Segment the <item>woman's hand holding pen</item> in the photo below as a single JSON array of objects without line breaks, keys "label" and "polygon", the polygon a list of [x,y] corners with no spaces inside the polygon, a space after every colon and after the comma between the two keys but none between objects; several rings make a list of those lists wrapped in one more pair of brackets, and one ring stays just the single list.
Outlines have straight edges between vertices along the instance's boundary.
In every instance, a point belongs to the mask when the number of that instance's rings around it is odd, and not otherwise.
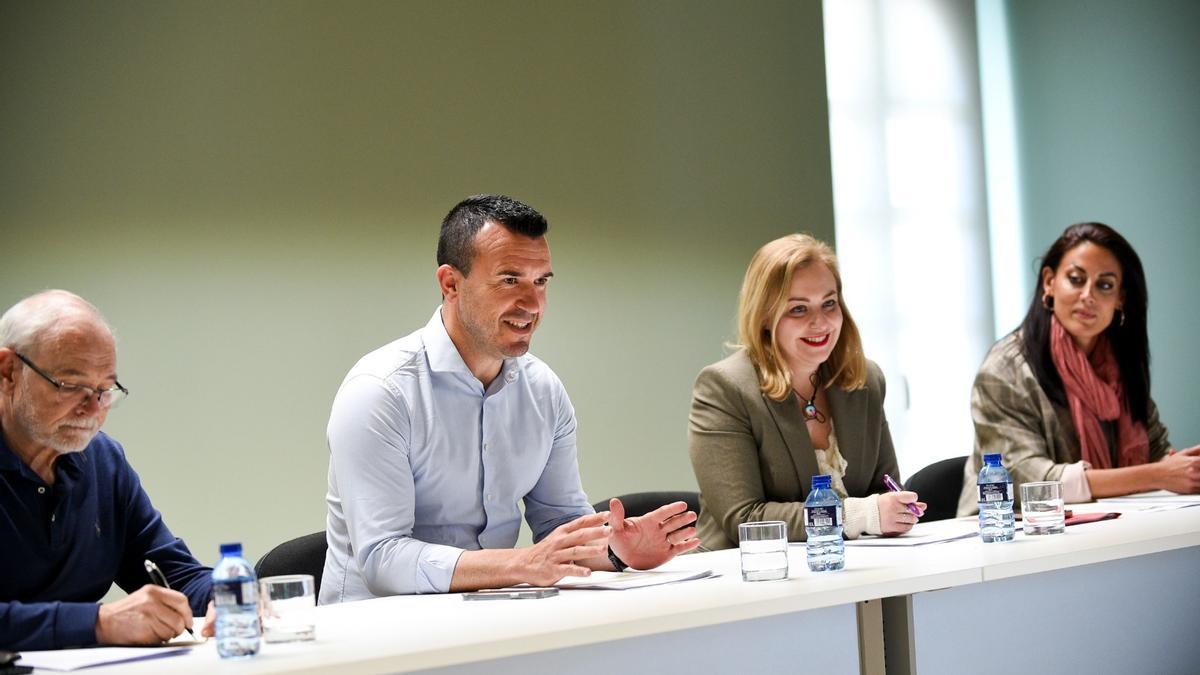
[{"label": "woman's hand holding pen", "polygon": [[913,506],[918,512],[923,513],[927,505],[922,502],[917,501],[918,496],[916,492],[900,490],[902,491],[888,492],[878,495],[877,502],[879,511],[881,534],[886,535],[897,535],[906,533],[918,522],[919,517],[913,514],[909,506]]},{"label": "woman's hand holding pen", "polygon": [[927,507],[925,503],[915,501],[919,498],[915,492],[903,490],[901,486],[888,474],[883,474],[883,482],[889,491],[878,496],[878,507],[880,519],[881,535],[897,535],[907,533],[916,523]]}]

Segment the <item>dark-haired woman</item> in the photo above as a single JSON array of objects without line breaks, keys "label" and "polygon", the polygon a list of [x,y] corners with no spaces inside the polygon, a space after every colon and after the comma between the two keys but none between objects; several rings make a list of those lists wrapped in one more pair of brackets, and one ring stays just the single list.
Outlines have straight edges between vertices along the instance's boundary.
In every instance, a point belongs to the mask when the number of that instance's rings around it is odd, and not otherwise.
[{"label": "dark-haired woman", "polygon": [[1159,489],[1183,493],[1200,493],[1200,445],[1175,453],[1150,395],[1149,352],[1146,322],[1148,298],[1143,267],[1135,251],[1121,235],[1102,223],[1083,223],[1069,226],[1042,257],[1041,281],[1021,327],[992,346],[976,377],[971,402],[976,446],[966,465],[958,512],[961,516],[977,512],[976,479],[984,452],[1001,454],[1016,486],[1025,482],[1055,480],[1063,482],[1064,499],[1068,503]]}]

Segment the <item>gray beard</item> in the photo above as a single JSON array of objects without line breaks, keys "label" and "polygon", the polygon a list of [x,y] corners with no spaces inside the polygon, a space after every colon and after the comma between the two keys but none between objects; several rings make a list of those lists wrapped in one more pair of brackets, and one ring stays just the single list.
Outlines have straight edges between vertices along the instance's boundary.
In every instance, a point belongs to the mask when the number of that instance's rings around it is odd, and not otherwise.
[{"label": "gray beard", "polygon": [[69,445],[51,435],[41,433],[36,420],[30,407],[24,404],[15,406],[14,412],[19,424],[24,427],[32,440],[39,445],[44,445],[51,448],[60,454],[69,454],[81,452],[88,446],[99,430],[98,425],[90,431],[84,440],[77,445],[73,444]]}]

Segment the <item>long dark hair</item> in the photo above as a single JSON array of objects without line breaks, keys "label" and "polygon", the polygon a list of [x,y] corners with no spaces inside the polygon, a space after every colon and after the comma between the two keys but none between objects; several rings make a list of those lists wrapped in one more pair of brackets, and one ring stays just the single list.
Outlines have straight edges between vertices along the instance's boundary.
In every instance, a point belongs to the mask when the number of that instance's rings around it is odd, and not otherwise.
[{"label": "long dark hair", "polygon": [[1124,326],[1114,319],[1104,332],[1112,347],[1118,364],[1131,417],[1144,424],[1149,420],[1150,358],[1147,330],[1148,295],[1143,267],[1139,257],[1127,240],[1109,226],[1095,221],[1070,225],[1041,258],[1037,282],[1029,308],[1020,328],[1024,354],[1043,390],[1053,402],[1066,406],[1066,399],[1061,378],[1052,360],[1049,340],[1052,312],[1043,305],[1042,269],[1048,268],[1056,272],[1065,253],[1083,242],[1090,242],[1107,250],[1117,258],[1122,270],[1122,279]]}]

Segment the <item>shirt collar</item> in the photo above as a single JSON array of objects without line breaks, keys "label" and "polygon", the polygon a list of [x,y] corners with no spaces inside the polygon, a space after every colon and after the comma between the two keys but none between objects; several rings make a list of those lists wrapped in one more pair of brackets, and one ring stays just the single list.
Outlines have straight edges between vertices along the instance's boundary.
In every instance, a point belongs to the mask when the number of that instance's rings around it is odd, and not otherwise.
[{"label": "shirt collar", "polygon": [[[423,330],[422,337],[431,370],[435,372],[446,372],[462,374],[478,381],[474,374],[467,365],[446,330],[442,316],[443,306],[439,306]],[[490,389],[497,389],[504,383],[510,383],[516,380],[519,370],[518,358],[505,358],[500,371]]]},{"label": "shirt collar", "polygon": [[442,306],[438,306],[422,333],[422,340],[425,346],[431,369],[436,372],[450,372],[473,375],[458,351],[447,331],[442,320]]}]

